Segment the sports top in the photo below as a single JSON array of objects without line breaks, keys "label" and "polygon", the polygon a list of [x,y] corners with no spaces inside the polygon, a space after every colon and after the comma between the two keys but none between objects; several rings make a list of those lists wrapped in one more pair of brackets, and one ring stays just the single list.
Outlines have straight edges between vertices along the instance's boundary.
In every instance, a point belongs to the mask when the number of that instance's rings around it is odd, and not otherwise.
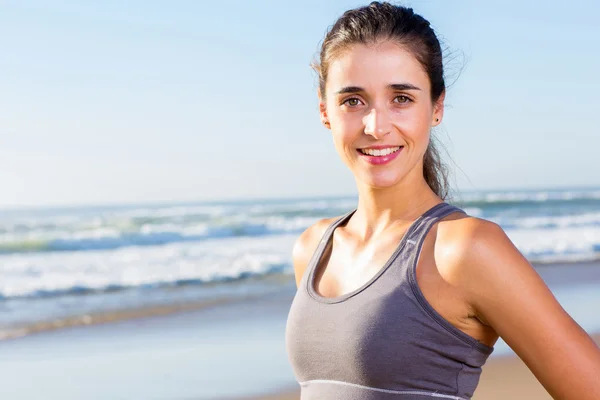
[{"label": "sports top", "polygon": [[326,248],[330,245],[335,228],[347,222],[355,210],[346,213],[327,228],[301,279],[288,315],[285,340],[287,353],[295,375],[301,387],[301,400],[413,400],[436,399],[470,399],[479,381],[481,369],[493,349],[455,327],[440,315],[426,300],[417,283],[416,268],[419,255],[426,234],[437,221],[452,213],[465,211],[444,202],[429,209],[411,224],[388,261],[369,281],[351,292],[332,298],[319,295],[314,288],[315,272]]}]

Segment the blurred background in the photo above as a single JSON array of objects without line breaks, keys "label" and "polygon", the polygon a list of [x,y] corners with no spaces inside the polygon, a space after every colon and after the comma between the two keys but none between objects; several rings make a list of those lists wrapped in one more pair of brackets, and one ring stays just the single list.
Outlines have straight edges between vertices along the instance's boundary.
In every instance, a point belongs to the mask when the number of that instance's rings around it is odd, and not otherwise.
[{"label": "blurred background", "polygon": [[[347,212],[357,205],[354,178],[337,156],[328,132],[319,122],[316,92],[317,80],[309,65],[317,55],[327,28],[346,10],[368,2],[337,1],[70,1],[0,0],[0,375],[1,399],[214,399],[294,395],[297,386],[284,349],[285,321],[295,290],[290,251],[297,236],[315,221]],[[501,2],[418,0],[397,3],[410,6],[430,21],[446,49],[447,107],[442,125],[433,131],[451,173],[454,203],[472,215],[498,222],[521,251],[531,261],[571,316],[591,334],[600,332],[600,161],[596,117],[600,87],[598,4],[591,1],[551,2],[509,0]],[[499,362],[515,356],[501,340],[491,357]],[[503,371],[490,374],[484,380],[501,380]]]}]

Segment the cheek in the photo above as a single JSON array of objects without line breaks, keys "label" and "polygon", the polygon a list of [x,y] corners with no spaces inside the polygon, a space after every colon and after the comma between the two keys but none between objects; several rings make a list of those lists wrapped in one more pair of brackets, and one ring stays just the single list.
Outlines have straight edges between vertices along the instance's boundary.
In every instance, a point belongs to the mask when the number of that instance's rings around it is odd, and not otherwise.
[{"label": "cheek", "polygon": [[395,110],[391,113],[392,117],[399,124],[404,126],[408,128],[412,128],[417,129],[421,126],[429,121],[428,118],[429,112],[428,107],[424,107],[423,105],[419,104],[410,106],[412,107]]},{"label": "cheek", "polygon": [[344,118],[336,117],[331,117],[331,131],[337,146],[338,145],[351,145],[364,133],[364,127],[359,116],[354,116],[344,115]]},{"label": "cheek", "polygon": [[428,115],[426,110],[417,109],[416,109],[403,113],[399,113],[396,117],[395,124],[409,140],[416,142],[428,141],[431,127]]},{"label": "cheek", "polygon": [[336,112],[330,114],[330,120],[333,127],[336,127],[337,130],[341,132],[345,132],[350,130],[354,130],[361,125],[361,118],[359,113],[346,113]]},{"label": "cheek", "polygon": [[333,140],[334,140],[334,144],[338,152],[341,154],[349,152],[351,147],[356,140],[357,136],[356,132],[353,133],[352,131],[338,126],[335,130],[332,130]]}]

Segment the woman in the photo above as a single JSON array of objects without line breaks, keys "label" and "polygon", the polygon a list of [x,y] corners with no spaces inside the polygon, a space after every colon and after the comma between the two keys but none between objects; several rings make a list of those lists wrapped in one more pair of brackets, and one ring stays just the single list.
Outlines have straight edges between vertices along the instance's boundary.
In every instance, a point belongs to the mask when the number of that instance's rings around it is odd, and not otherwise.
[{"label": "woman", "polygon": [[289,357],[301,387],[302,399],[470,399],[479,381],[480,371],[500,335],[520,356],[551,395],[556,399],[600,400],[600,351],[588,334],[565,312],[533,268],[497,224],[467,215],[462,210],[445,202],[446,183],[436,150],[430,141],[430,129],[443,121],[445,88],[440,44],[428,22],[409,8],[374,2],[367,6],[346,12],[329,31],[323,43],[318,64],[320,113],[323,124],[331,131],[337,152],[356,178],[359,197],[357,208],[340,217],[322,220],[304,231],[294,246],[293,259],[298,289],[288,316],[286,341]]}]

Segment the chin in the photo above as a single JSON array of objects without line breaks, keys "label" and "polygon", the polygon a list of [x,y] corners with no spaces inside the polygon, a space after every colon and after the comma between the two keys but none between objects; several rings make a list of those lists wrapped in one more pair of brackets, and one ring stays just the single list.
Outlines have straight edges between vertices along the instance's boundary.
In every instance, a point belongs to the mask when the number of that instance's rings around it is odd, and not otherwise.
[{"label": "chin", "polygon": [[396,174],[379,174],[375,175],[369,174],[363,174],[361,181],[365,184],[373,188],[379,189],[383,189],[395,186],[397,184],[402,180],[403,176]]}]

